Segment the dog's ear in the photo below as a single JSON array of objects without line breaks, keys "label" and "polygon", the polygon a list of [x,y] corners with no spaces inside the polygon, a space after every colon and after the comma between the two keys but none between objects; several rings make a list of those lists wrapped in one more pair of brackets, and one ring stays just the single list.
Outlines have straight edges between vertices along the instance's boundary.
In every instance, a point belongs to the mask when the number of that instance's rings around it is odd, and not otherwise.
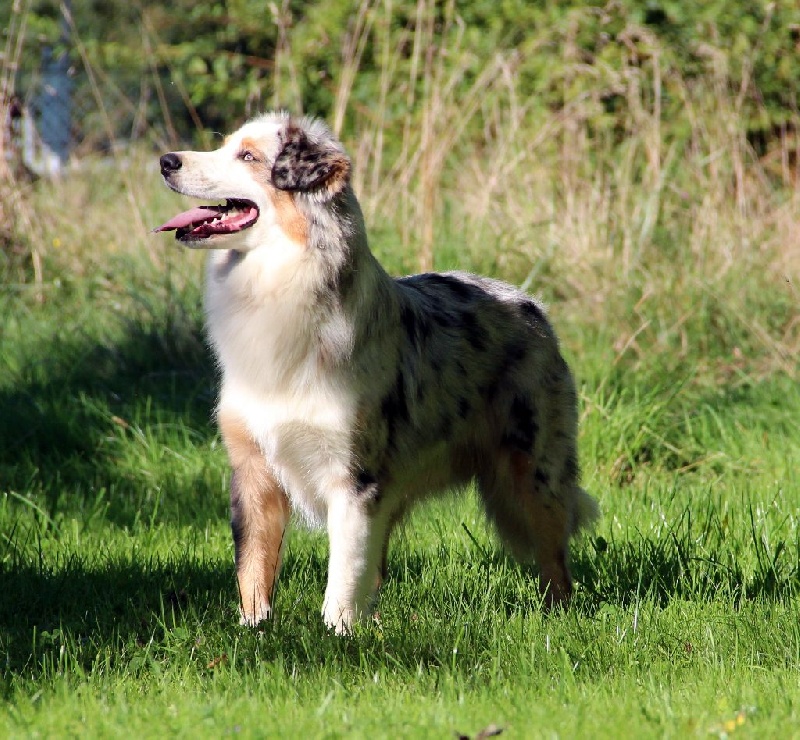
[{"label": "dog's ear", "polygon": [[278,189],[294,192],[316,192],[331,197],[342,190],[348,182],[351,168],[349,159],[334,140],[313,139],[301,128],[291,125],[283,133],[283,145],[273,164],[271,175],[272,183]]}]

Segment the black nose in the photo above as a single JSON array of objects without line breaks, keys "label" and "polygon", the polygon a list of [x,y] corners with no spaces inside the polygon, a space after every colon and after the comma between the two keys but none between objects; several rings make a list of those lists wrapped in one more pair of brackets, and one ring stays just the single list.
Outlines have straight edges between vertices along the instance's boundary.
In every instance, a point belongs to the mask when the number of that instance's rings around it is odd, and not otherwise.
[{"label": "black nose", "polygon": [[162,175],[166,177],[175,171],[179,170],[182,166],[182,162],[180,157],[178,154],[171,152],[160,157],[160,167]]}]

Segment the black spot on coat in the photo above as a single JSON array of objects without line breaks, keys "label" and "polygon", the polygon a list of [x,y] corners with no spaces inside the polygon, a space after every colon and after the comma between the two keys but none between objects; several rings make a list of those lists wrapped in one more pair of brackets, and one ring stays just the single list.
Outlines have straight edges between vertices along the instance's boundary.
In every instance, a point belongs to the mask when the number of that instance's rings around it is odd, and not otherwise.
[{"label": "black spot on coat", "polygon": [[535,419],[535,412],[528,400],[520,396],[515,396],[512,401],[509,413],[509,423],[503,437],[503,443],[526,452],[532,449],[538,428]]},{"label": "black spot on coat", "polygon": [[456,276],[434,273],[419,275],[419,278],[435,285],[447,288],[452,294],[456,298],[463,302],[473,301],[476,297],[482,293],[481,289],[475,287],[455,277]]},{"label": "black spot on coat", "polygon": [[409,408],[407,398],[405,386],[405,379],[402,369],[399,369],[393,387],[383,399],[381,403],[381,413],[388,427],[388,441],[391,446],[396,441],[395,436],[398,424],[407,424],[410,418]]},{"label": "black spot on coat", "polygon": [[522,312],[532,323],[539,324],[546,324],[547,320],[540,306],[536,302],[532,301],[525,301],[519,304]]},{"label": "black spot on coat", "polygon": [[376,503],[380,500],[381,496],[377,478],[369,472],[361,469],[355,476],[355,492],[359,499]]},{"label": "black spot on coat", "polygon": [[488,337],[486,330],[480,323],[474,313],[466,311],[460,316],[462,326],[465,332],[465,336],[472,347],[477,351],[482,352],[487,349]]},{"label": "black spot on coat", "polygon": [[419,314],[415,309],[405,304],[401,309],[400,315],[400,319],[409,340],[416,349],[419,349],[424,341],[430,336],[431,330],[430,324],[427,318]]}]

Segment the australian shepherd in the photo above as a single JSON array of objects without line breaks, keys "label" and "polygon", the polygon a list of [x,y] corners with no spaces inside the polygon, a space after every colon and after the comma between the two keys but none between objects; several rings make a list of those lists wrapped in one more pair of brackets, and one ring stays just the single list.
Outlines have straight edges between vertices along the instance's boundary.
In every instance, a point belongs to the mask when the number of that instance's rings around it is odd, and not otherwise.
[{"label": "australian shepherd", "polygon": [[487,516],[517,559],[538,562],[544,606],[563,604],[572,592],[567,551],[571,535],[597,515],[597,504],[580,486],[576,444],[577,406],[574,382],[542,304],[507,283],[462,272],[431,273],[392,279],[371,254],[360,207],[351,185],[351,160],[324,122],[274,112],[252,119],[212,152],[179,151],[162,155],[159,168],[167,185],[177,193],[221,204],[197,206],[168,220],[156,231],[173,231],[182,245],[209,250],[205,303],[207,327],[222,375],[217,418],[231,464],[230,505],[242,624],[255,625],[270,616],[290,514],[328,529],[329,549],[328,580],[321,611],[326,624],[341,635],[367,614],[385,573],[389,535],[415,501],[474,481]]}]

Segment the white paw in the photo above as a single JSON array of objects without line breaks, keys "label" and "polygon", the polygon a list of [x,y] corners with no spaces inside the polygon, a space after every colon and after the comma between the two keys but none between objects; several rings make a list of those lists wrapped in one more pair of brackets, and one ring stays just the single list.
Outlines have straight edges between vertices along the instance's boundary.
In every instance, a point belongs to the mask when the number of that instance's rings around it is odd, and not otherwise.
[{"label": "white paw", "polygon": [[339,636],[346,636],[352,634],[352,627],[356,620],[354,610],[350,607],[342,606],[340,602],[326,599],[322,612],[323,619],[327,627],[331,629]]}]

